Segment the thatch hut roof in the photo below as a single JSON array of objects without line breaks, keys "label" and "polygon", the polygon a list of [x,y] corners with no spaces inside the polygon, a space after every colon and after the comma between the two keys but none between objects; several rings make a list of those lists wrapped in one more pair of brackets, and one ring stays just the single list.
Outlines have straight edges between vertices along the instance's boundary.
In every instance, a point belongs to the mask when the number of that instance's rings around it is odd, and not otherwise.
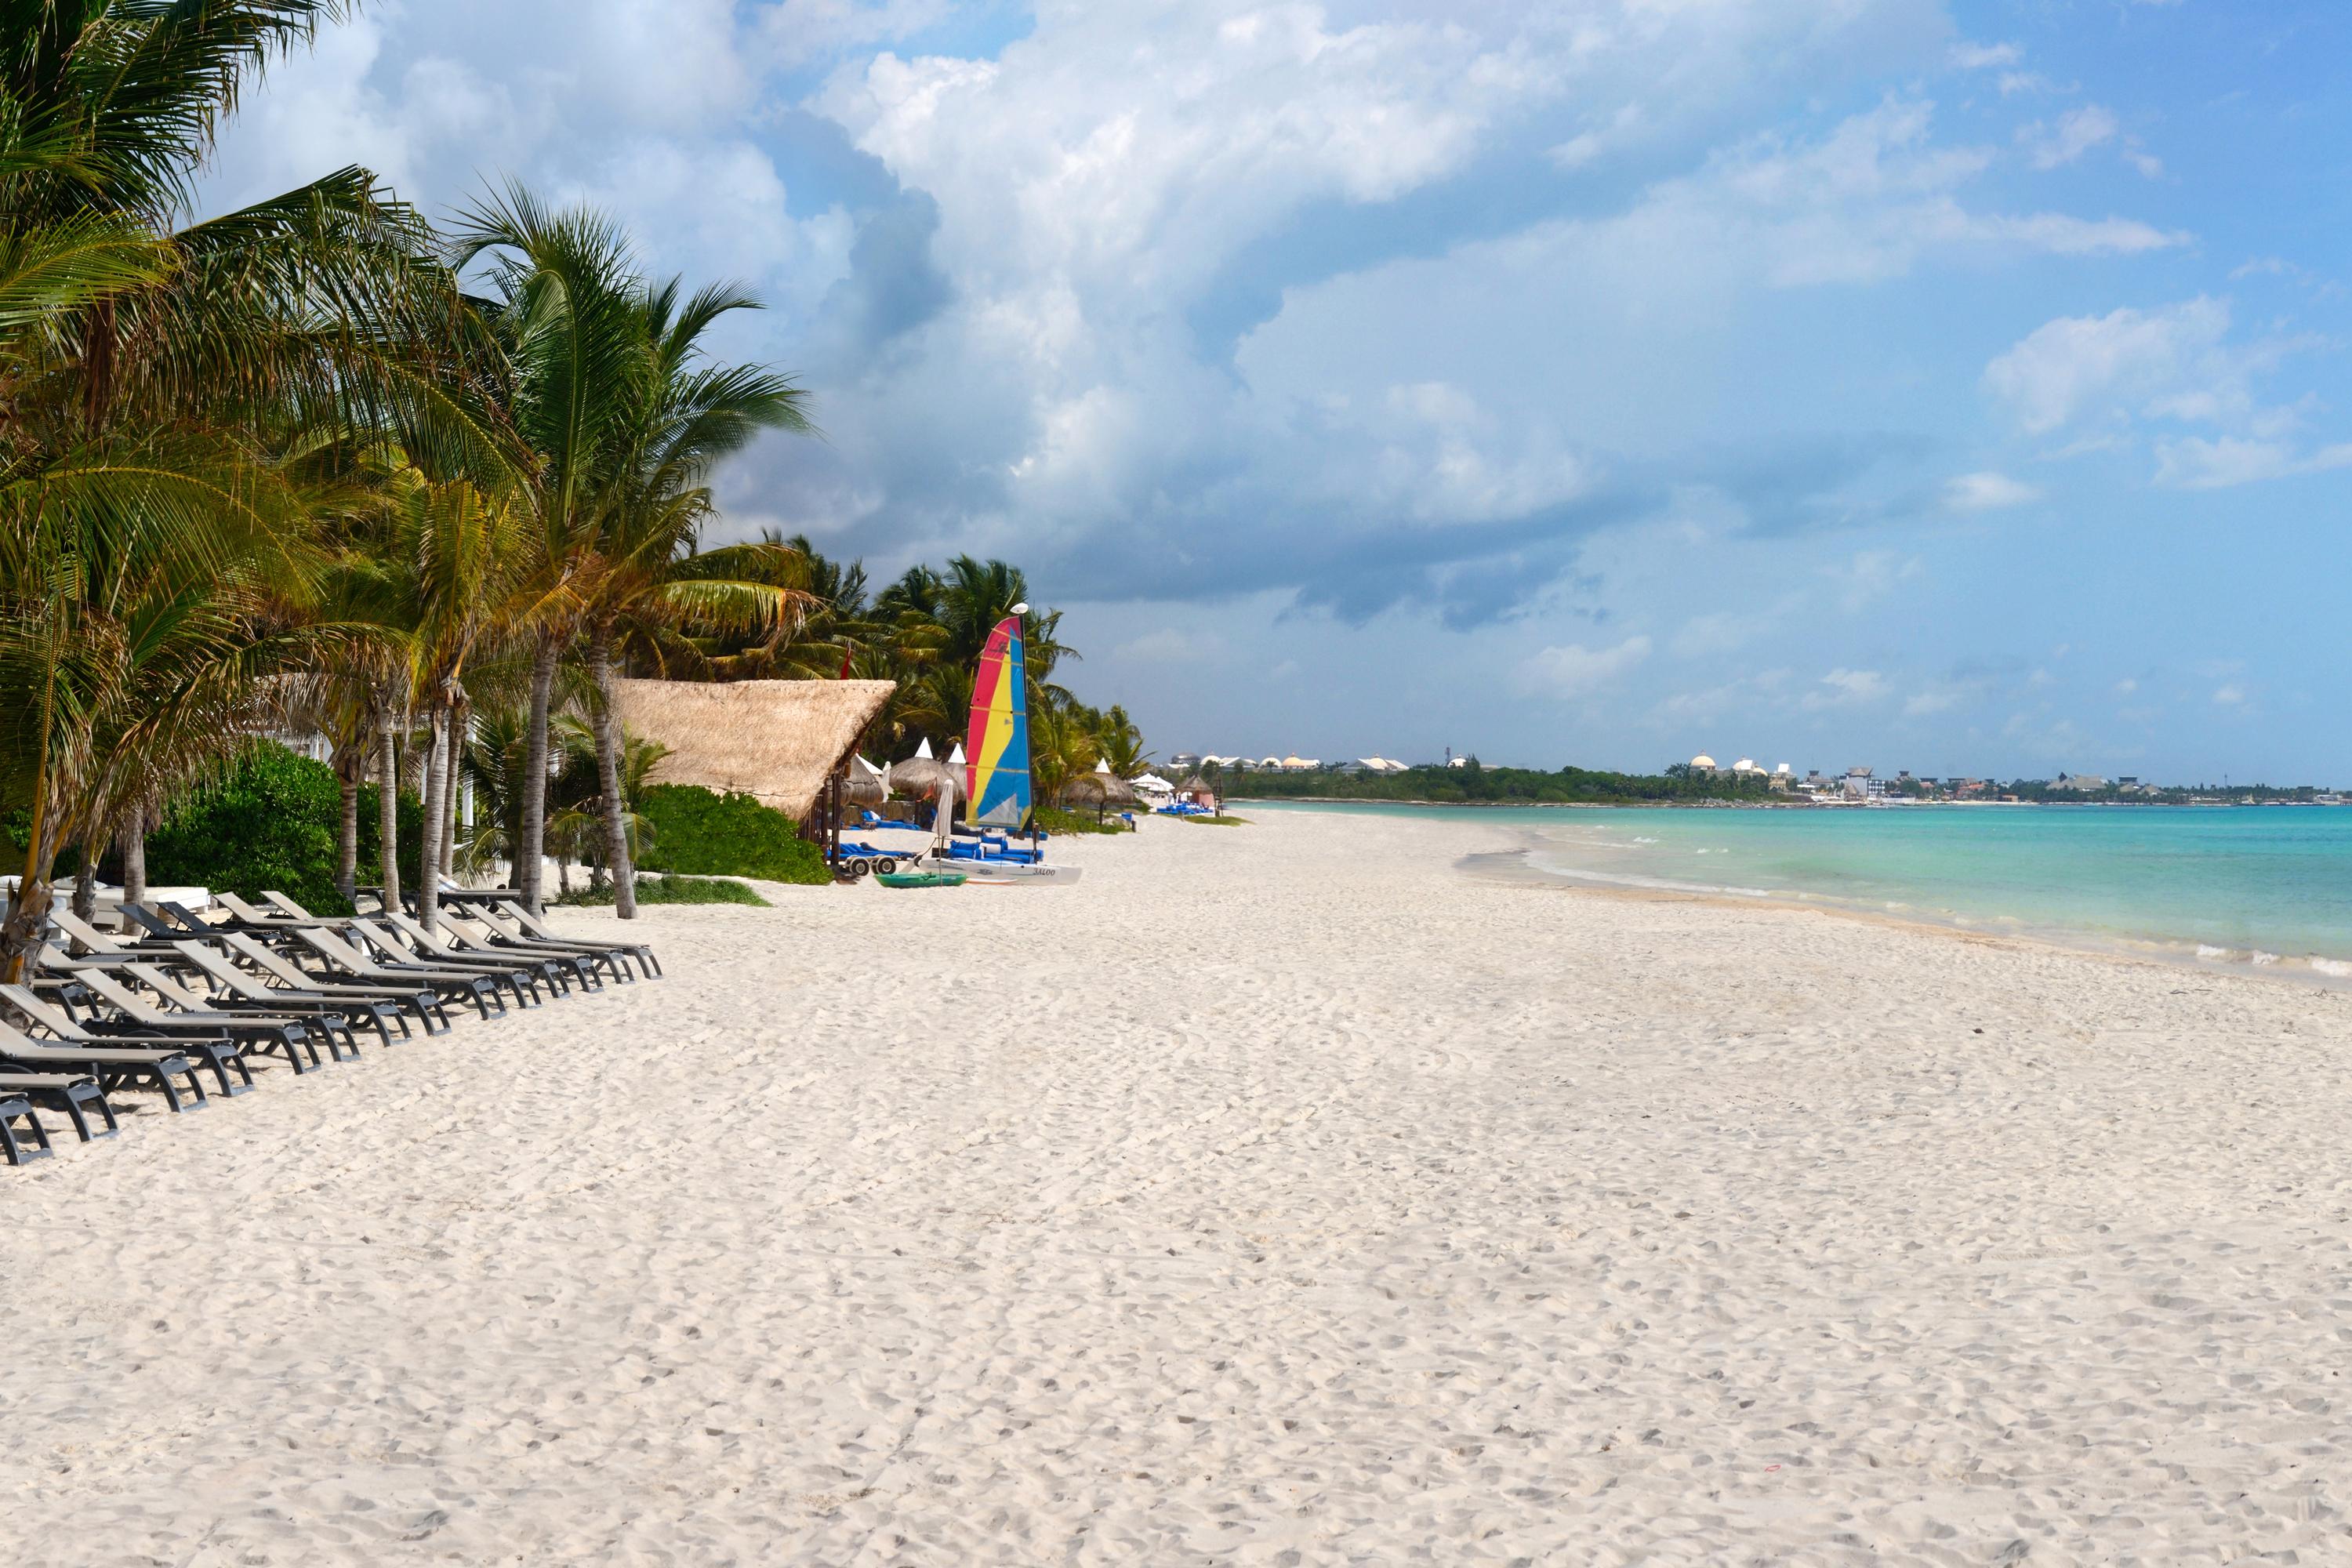
[{"label": "thatch hut roof", "polygon": [[829,777],[842,764],[896,687],[888,680],[758,680],[712,684],[625,679],[616,682],[619,714],[628,732],[659,742],[670,751],[652,770],[651,782],[700,785],[717,791],[748,794],[799,820],[806,817]]},{"label": "thatch hut roof", "polygon": [[1106,805],[1126,805],[1134,804],[1138,796],[1134,787],[1109,769],[1107,763],[1098,763],[1095,771],[1078,775],[1064,785],[1062,793],[1065,801],[1089,798]]},{"label": "thatch hut roof", "polygon": [[861,755],[853,753],[849,758],[842,798],[846,805],[868,807],[884,804],[888,799],[888,791],[883,774]]},{"label": "thatch hut roof", "polygon": [[915,756],[892,765],[889,775],[890,786],[908,799],[929,799],[938,795],[943,784],[950,778],[950,768],[932,756],[929,740],[923,739]]}]

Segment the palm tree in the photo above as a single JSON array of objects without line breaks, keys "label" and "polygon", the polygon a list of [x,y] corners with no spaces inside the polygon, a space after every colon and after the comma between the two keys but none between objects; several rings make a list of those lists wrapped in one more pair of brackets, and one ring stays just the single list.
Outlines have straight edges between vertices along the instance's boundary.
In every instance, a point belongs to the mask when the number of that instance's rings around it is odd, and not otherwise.
[{"label": "palm tree", "polygon": [[436,485],[412,474],[404,487],[395,541],[411,595],[406,688],[414,696],[428,734],[424,785],[424,816],[417,900],[419,920],[429,931],[436,925],[440,870],[446,858],[469,699],[466,683],[474,654],[512,632],[530,603],[537,538],[523,511],[458,479]]},{"label": "palm tree", "polygon": [[763,631],[721,633],[695,640],[715,679],[785,679],[894,678],[890,626],[869,611],[866,572],[862,562],[842,563],[826,558],[803,534],[787,538],[772,528],[764,531],[760,542],[776,552],[778,586],[799,589],[809,602],[796,614]]},{"label": "palm tree", "polygon": [[483,460],[496,453],[495,432],[472,415],[470,341],[461,300],[415,216],[383,195],[364,170],[346,169],[244,211],[188,226],[193,178],[247,76],[343,8],[331,0],[212,0],[208,5],[9,0],[0,90],[0,635],[11,795],[34,807],[26,874],[0,936],[12,968],[36,929],[58,850],[79,843],[87,861],[115,829],[232,748],[268,691],[262,679],[349,638],[349,628],[302,626],[321,565],[310,485],[387,428],[439,461]]},{"label": "palm tree", "polygon": [[1144,748],[1142,732],[1121,706],[1114,704],[1102,712],[1093,729],[1094,744],[1097,754],[1121,780],[1132,780],[1150,764],[1150,752]]},{"label": "palm tree", "polygon": [[[315,731],[327,739],[341,796],[334,887],[346,902],[355,900],[362,789],[389,716],[385,710],[398,660],[387,584],[376,563],[347,553],[326,571],[319,612],[331,619],[376,627],[377,636],[345,642],[307,673],[289,683],[286,714],[289,721]],[[396,862],[386,885],[397,900]],[[394,830],[379,834],[389,843],[396,839],[396,817]],[[127,870],[124,898],[132,897]]]},{"label": "palm tree", "polygon": [[536,465],[522,492],[537,535],[531,599],[520,620],[530,628],[531,658],[520,826],[513,863],[518,887],[534,910],[541,906],[551,707],[558,666],[581,625],[574,581],[594,541],[603,496],[627,449],[646,353],[632,258],[623,232],[608,218],[584,208],[550,210],[521,186],[510,184],[462,214],[449,252],[459,269],[488,258],[491,293],[482,310],[507,364],[506,402],[510,423]]},{"label": "palm tree", "polygon": [[688,637],[691,632],[773,626],[814,600],[806,590],[781,585],[793,560],[784,547],[763,542],[696,552],[700,530],[716,507],[706,482],[711,466],[768,428],[808,431],[803,393],[788,378],[761,367],[709,363],[701,341],[713,323],[730,311],[759,308],[751,298],[714,285],[682,300],[675,279],[643,291],[636,303],[643,354],[631,387],[626,446],[600,500],[598,525],[572,585],[596,700],[592,707],[602,787],[605,838],[620,919],[635,917],[634,881],[625,822],[616,681],[619,655],[626,648],[659,669],[677,660],[693,668],[706,662]]},{"label": "palm tree", "polygon": [[225,514],[188,492],[199,465],[183,460],[163,484],[82,483],[79,472],[53,469],[0,489],[0,691],[11,694],[0,735],[0,786],[31,806],[27,854],[0,939],[12,979],[38,941],[54,864],[64,847],[80,845],[88,863],[130,810],[194,781],[236,749],[259,707],[264,678],[300,662],[336,630],[295,619],[308,588],[299,510],[270,511],[268,487],[248,489],[250,507]]},{"label": "palm tree", "polygon": [[1055,801],[1069,784],[1091,770],[1098,757],[1093,736],[1079,713],[1061,705],[1032,703],[1029,721],[1031,785],[1036,801]]}]

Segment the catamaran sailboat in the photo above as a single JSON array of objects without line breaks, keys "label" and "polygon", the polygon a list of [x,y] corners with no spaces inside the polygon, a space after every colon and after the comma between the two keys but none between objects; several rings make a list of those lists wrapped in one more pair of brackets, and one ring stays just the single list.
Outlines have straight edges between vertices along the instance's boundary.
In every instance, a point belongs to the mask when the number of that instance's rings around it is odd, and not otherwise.
[{"label": "catamaran sailboat", "polygon": [[1024,846],[1015,837],[1030,829],[1033,810],[1022,616],[1028,606],[1021,604],[993,627],[976,670],[967,739],[968,768],[964,784],[968,822],[981,832],[977,838],[950,837],[941,850],[936,864],[964,872],[973,883],[1066,883],[1077,879],[1077,869],[1045,865],[1042,837],[1032,833]]}]

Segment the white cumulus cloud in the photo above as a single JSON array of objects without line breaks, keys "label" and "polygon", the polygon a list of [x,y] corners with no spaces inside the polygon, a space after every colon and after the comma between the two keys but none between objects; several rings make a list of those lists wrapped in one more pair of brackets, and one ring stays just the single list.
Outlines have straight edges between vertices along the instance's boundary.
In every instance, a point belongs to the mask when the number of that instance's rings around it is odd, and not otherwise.
[{"label": "white cumulus cloud", "polygon": [[2247,340],[2233,338],[2229,303],[2203,296],[2155,310],[2121,309],[2103,316],[2061,318],[2037,329],[1988,365],[1982,382],[2028,434],[2047,434],[2074,425],[2084,428],[2069,451],[2111,448],[2139,421],[2172,426],[2156,441],[2157,482],[2183,489],[2210,489],[2352,466],[2352,441],[2313,447],[2298,436],[2315,403],[2268,404],[2258,394],[2258,381],[2292,353],[2315,346],[2315,340],[2274,335]]},{"label": "white cumulus cloud", "polygon": [[2099,317],[2068,317],[2047,322],[1990,363],[1983,376],[1987,388],[2010,406],[2021,427],[2029,433],[2046,434],[2087,415],[2121,407],[2135,409],[2192,386],[2220,383],[2241,387],[2244,376],[2231,368],[2220,353],[2231,325],[2231,310],[2225,301],[2201,297],[2150,310],[2123,308]]},{"label": "white cumulus cloud", "polygon": [[2242,484],[2352,468],[2352,443],[2339,443],[2306,452],[2285,441],[2225,437],[2183,437],[2157,443],[2157,482],[2189,489],[2216,489]]},{"label": "white cumulus cloud", "polygon": [[1949,54],[1950,62],[1958,68],[1969,70],[2016,65],[2023,56],[2018,45],[2008,43],[1991,45],[1969,43],[1954,45]]},{"label": "white cumulus cloud", "polygon": [[1970,513],[2025,505],[2042,498],[2040,489],[1997,472],[1984,471],[1957,476],[1946,484],[1946,505],[1954,511]]},{"label": "white cumulus cloud", "polygon": [[1890,688],[1886,677],[1877,670],[1839,668],[1832,670],[1803,698],[1802,706],[1808,710],[1865,706],[1878,702],[1889,695]]},{"label": "white cumulus cloud", "polygon": [[2037,122],[2020,131],[2019,137],[2033,167],[2046,171],[2074,162],[2091,150],[2117,137],[2121,125],[2112,110],[2098,105],[2086,105],[2063,114],[2053,126]]}]

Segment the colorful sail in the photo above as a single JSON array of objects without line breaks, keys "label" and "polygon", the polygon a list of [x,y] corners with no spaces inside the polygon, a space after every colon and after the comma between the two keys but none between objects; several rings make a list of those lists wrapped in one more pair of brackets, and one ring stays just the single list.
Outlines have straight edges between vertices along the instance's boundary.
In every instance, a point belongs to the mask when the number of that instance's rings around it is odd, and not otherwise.
[{"label": "colorful sail", "polygon": [[1031,809],[1030,762],[1021,619],[1009,615],[993,628],[982,656],[975,677],[967,746],[970,756],[966,793],[970,822],[1017,832],[1027,826]]}]

